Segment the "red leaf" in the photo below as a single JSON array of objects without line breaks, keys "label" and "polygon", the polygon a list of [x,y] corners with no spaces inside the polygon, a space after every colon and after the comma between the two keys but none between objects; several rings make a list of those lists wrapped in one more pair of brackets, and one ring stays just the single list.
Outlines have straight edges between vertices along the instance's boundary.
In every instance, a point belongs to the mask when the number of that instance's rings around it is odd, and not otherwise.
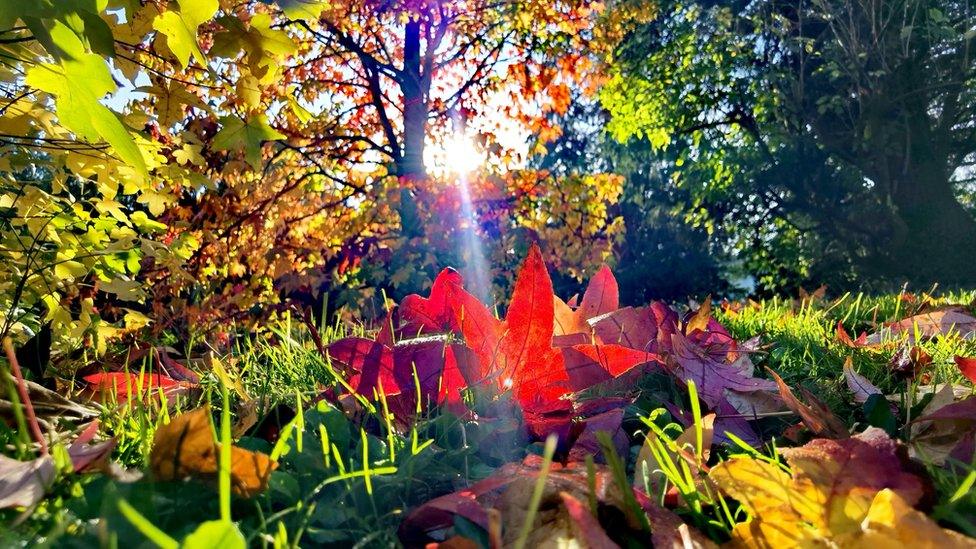
[{"label": "red leaf", "polygon": [[156,389],[162,388],[165,393],[169,393],[193,386],[186,382],[180,382],[163,375],[148,373],[144,374],[120,372],[107,372],[85,376],[81,378],[89,385],[89,389],[96,396],[113,392],[119,401],[127,400],[131,392],[139,394],[155,394]]},{"label": "red leaf", "polygon": [[965,377],[969,379],[972,383],[976,384],[976,357],[967,357],[955,356],[954,360],[958,367]]},{"label": "red leaf", "polygon": [[401,319],[405,324],[403,329],[408,336],[415,336],[421,333],[432,333],[459,330],[458,320],[451,306],[451,301],[457,289],[461,288],[463,283],[461,275],[455,269],[445,268],[438,275],[434,281],[428,299],[415,294],[411,294],[405,297],[399,307]]},{"label": "red leaf", "polygon": [[551,410],[554,402],[569,391],[568,378],[561,353],[552,347],[554,314],[552,285],[538,246],[533,245],[518,274],[505,322],[499,321],[475,298],[463,290],[456,292],[453,306],[467,344],[478,357],[481,365],[481,375],[492,378],[501,390],[512,389],[514,396],[526,413],[533,409]]},{"label": "red leaf", "polygon": [[381,385],[384,393],[388,396],[400,394],[400,388],[394,376],[394,359],[392,350],[384,345],[368,339],[352,337],[338,340],[329,345],[327,349],[328,355],[332,361],[341,365],[348,376],[347,380],[349,384],[357,393],[370,399],[374,399],[374,391],[378,394]]},{"label": "red leaf", "polygon": [[845,329],[841,321],[838,321],[836,328],[836,339],[841,343],[851,348],[864,347],[870,346],[867,342],[867,333],[862,332],[860,336],[855,340],[852,339]]},{"label": "red leaf", "polygon": [[561,348],[567,374],[569,378],[569,387],[574,391],[584,390],[597,384],[620,376],[632,369],[636,366],[660,359],[658,355],[644,351],[613,344],[601,345],[584,344]]}]

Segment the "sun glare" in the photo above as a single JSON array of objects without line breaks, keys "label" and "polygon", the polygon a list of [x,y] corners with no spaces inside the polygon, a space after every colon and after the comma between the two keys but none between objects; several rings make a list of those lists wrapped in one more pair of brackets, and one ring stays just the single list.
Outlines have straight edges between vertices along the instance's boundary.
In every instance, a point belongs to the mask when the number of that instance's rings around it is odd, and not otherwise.
[{"label": "sun glare", "polygon": [[477,170],[484,164],[485,158],[484,152],[479,149],[470,137],[465,134],[455,134],[442,143],[435,154],[434,164],[439,170],[449,175],[465,176]]}]

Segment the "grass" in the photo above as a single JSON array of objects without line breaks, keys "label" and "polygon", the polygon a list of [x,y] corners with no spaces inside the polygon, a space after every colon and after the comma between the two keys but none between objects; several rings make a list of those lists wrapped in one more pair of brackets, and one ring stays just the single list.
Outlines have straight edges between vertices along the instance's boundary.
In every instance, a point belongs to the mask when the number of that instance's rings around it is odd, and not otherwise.
[{"label": "grass", "polygon": [[[218,413],[218,432],[225,442],[240,402],[256,398],[263,423],[250,432],[255,435],[264,427],[277,429],[282,434],[275,445],[257,436],[243,436],[236,444],[281,457],[267,492],[251,500],[230,498],[225,475],[211,482],[155,482],[147,477],[135,482],[120,482],[107,475],[74,475],[61,472],[47,498],[26,516],[11,510],[0,511],[0,520],[9,526],[0,535],[3,545],[43,543],[60,546],[135,546],[151,540],[180,542],[191,535],[217,535],[232,520],[248,545],[266,547],[310,545],[344,547],[396,546],[399,521],[413,507],[487,476],[497,465],[520,458],[527,451],[518,439],[503,436],[478,422],[435,413],[422,417],[405,433],[397,432],[381,408],[339,410],[323,401],[312,402],[324,389],[341,387],[342,377],[320,354],[316,345],[350,335],[367,335],[363,326],[330,326],[322,328],[318,343],[306,327],[285,316],[261,334],[237,339],[230,353],[202,377],[200,392],[173,398],[151,393],[103,409],[102,433],[118,440],[114,458],[126,467],[146,467],[154,433],[171,416],[209,402]],[[774,299],[716,313],[738,341],[761,335],[765,350],[754,358],[760,372],[772,367],[791,384],[808,386],[849,423],[866,421],[859,406],[853,404],[843,377],[843,362],[850,356],[858,372],[890,394],[905,393],[917,400],[919,388],[896,380],[887,366],[898,345],[877,349],[851,349],[835,339],[836,324],[841,321],[849,333],[872,332],[882,323],[903,318],[911,305],[897,296],[848,295],[831,302]],[[970,517],[976,501],[971,487],[976,480],[974,469],[952,472],[942,468],[929,468],[938,499],[932,515],[973,536],[976,526]],[[718,494],[701,492],[693,477],[675,464],[672,481],[691,504],[684,519],[721,540],[737,516]],[[681,430],[667,424],[667,415],[640,399],[630,413],[646,419],[633,422],[631,459],[610,458],[615,474],[627,485],[635,474],[634,459],[647,431],[657,433],[655,451],[663,457]],[[949,335],[920,344],[935,360],[925,383],[959,382],[962,378],[951,360],[954,355],[976,356],[976,342]],[[976,292],[940,294],[933,303],[974,303]],[[18,429],[0,426],[0,440],[10,447],[22,439]],[[695,454],[701,456],[701,412],[692,406],[697,430]],[[711,453],[713,461],[734,452],[757,452],[745,447]],[[530,450],[552,457],[551,447]]]},{"label": "grass", "polygon": [[[841,322],[852,338],[863,332],[873,333],[884,323],[900,320],[910,315],[916,307],[894,294],[874,297],[861,294],[848,294],[830,302],[775,299],[762,301],[734,312],[727,310],[718,312],[717,317],[739,341],[759,335],[769,350],[753,358],[758,367],[775,369],[790,385],[804,385],[823,398],[832,410],[843,416],[852,412],[851,399],[843,374],[843,365],[848,356],[852,359],[855,371],[867,377],[887,394],[894,394],[907,389],[891,374],[890,361],[901,345],[896,343],[877,349],[852,349],[836,339],[837,323]],[[960,383],[962,377],[953,361],[953,356],[976,356],[976,340],[967,340],[950,333],[919,344],[934,360],[925,383]],[[938,305],[975,303],[976,291],[946,293],[931,297],[930,304]]]}]

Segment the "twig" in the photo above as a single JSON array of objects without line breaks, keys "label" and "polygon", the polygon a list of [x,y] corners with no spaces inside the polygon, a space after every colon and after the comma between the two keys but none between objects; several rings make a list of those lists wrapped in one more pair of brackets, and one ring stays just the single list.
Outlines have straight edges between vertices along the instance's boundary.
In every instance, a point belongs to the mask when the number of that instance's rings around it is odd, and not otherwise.
[{"label": "twig", "polygon": [[29,396],[26,383],[22,375],[20,367],[16,357],[11,338],[7,337],[3,341],[3,347],[12,370],[17,382],[18,391],[22,402],[26,410],[30,427],[34,437],[40,446],[42,455],[48,455],[48,449],[47,444],[42,433],[31,402]]}]

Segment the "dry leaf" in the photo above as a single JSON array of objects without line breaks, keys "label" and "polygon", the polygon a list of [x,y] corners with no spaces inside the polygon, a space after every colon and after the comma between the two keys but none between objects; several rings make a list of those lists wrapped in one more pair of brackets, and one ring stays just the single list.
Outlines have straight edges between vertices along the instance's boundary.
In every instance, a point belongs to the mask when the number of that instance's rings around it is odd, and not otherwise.
[{"label": "dry leaf", "polygon": [[[214,437],[210,409],[206,406],[181,415],[156,431],[150,458],[151,471],[157,480],[178,480],[189,476],[205,478],[212,478],[218,473],[219,445]],[[231,482],[234,493],[243,497],[250,497],[265,490],[271,473],[278,466],[267,455],[233,446],[231,456]]]},{"label": "dry leaf", "polygon": [[23,462],[0,455],[0,509],[11,507],[29,507],[40,501],[55,478],[55,467],[54,460],[49,454],[30,461]]},{"label": "dry leaf", "polygon": [[885,490],[896,495],[906,508],[918,502],[923,494],[923,484],[918,477],[903,470],[896,445],[881,429],[872,428],[854,437],[843,440],[816,439],[803,447],[783,450],[792,473],[773,463],[748,457],[737,457],[715,466],[708,475],[724,491],[739,502],[751,517],[748,521],[737,524],[732,533],[734,542],[745,547],[773,547],[839,545],[862,542],[869,532],[877,494]]}]

